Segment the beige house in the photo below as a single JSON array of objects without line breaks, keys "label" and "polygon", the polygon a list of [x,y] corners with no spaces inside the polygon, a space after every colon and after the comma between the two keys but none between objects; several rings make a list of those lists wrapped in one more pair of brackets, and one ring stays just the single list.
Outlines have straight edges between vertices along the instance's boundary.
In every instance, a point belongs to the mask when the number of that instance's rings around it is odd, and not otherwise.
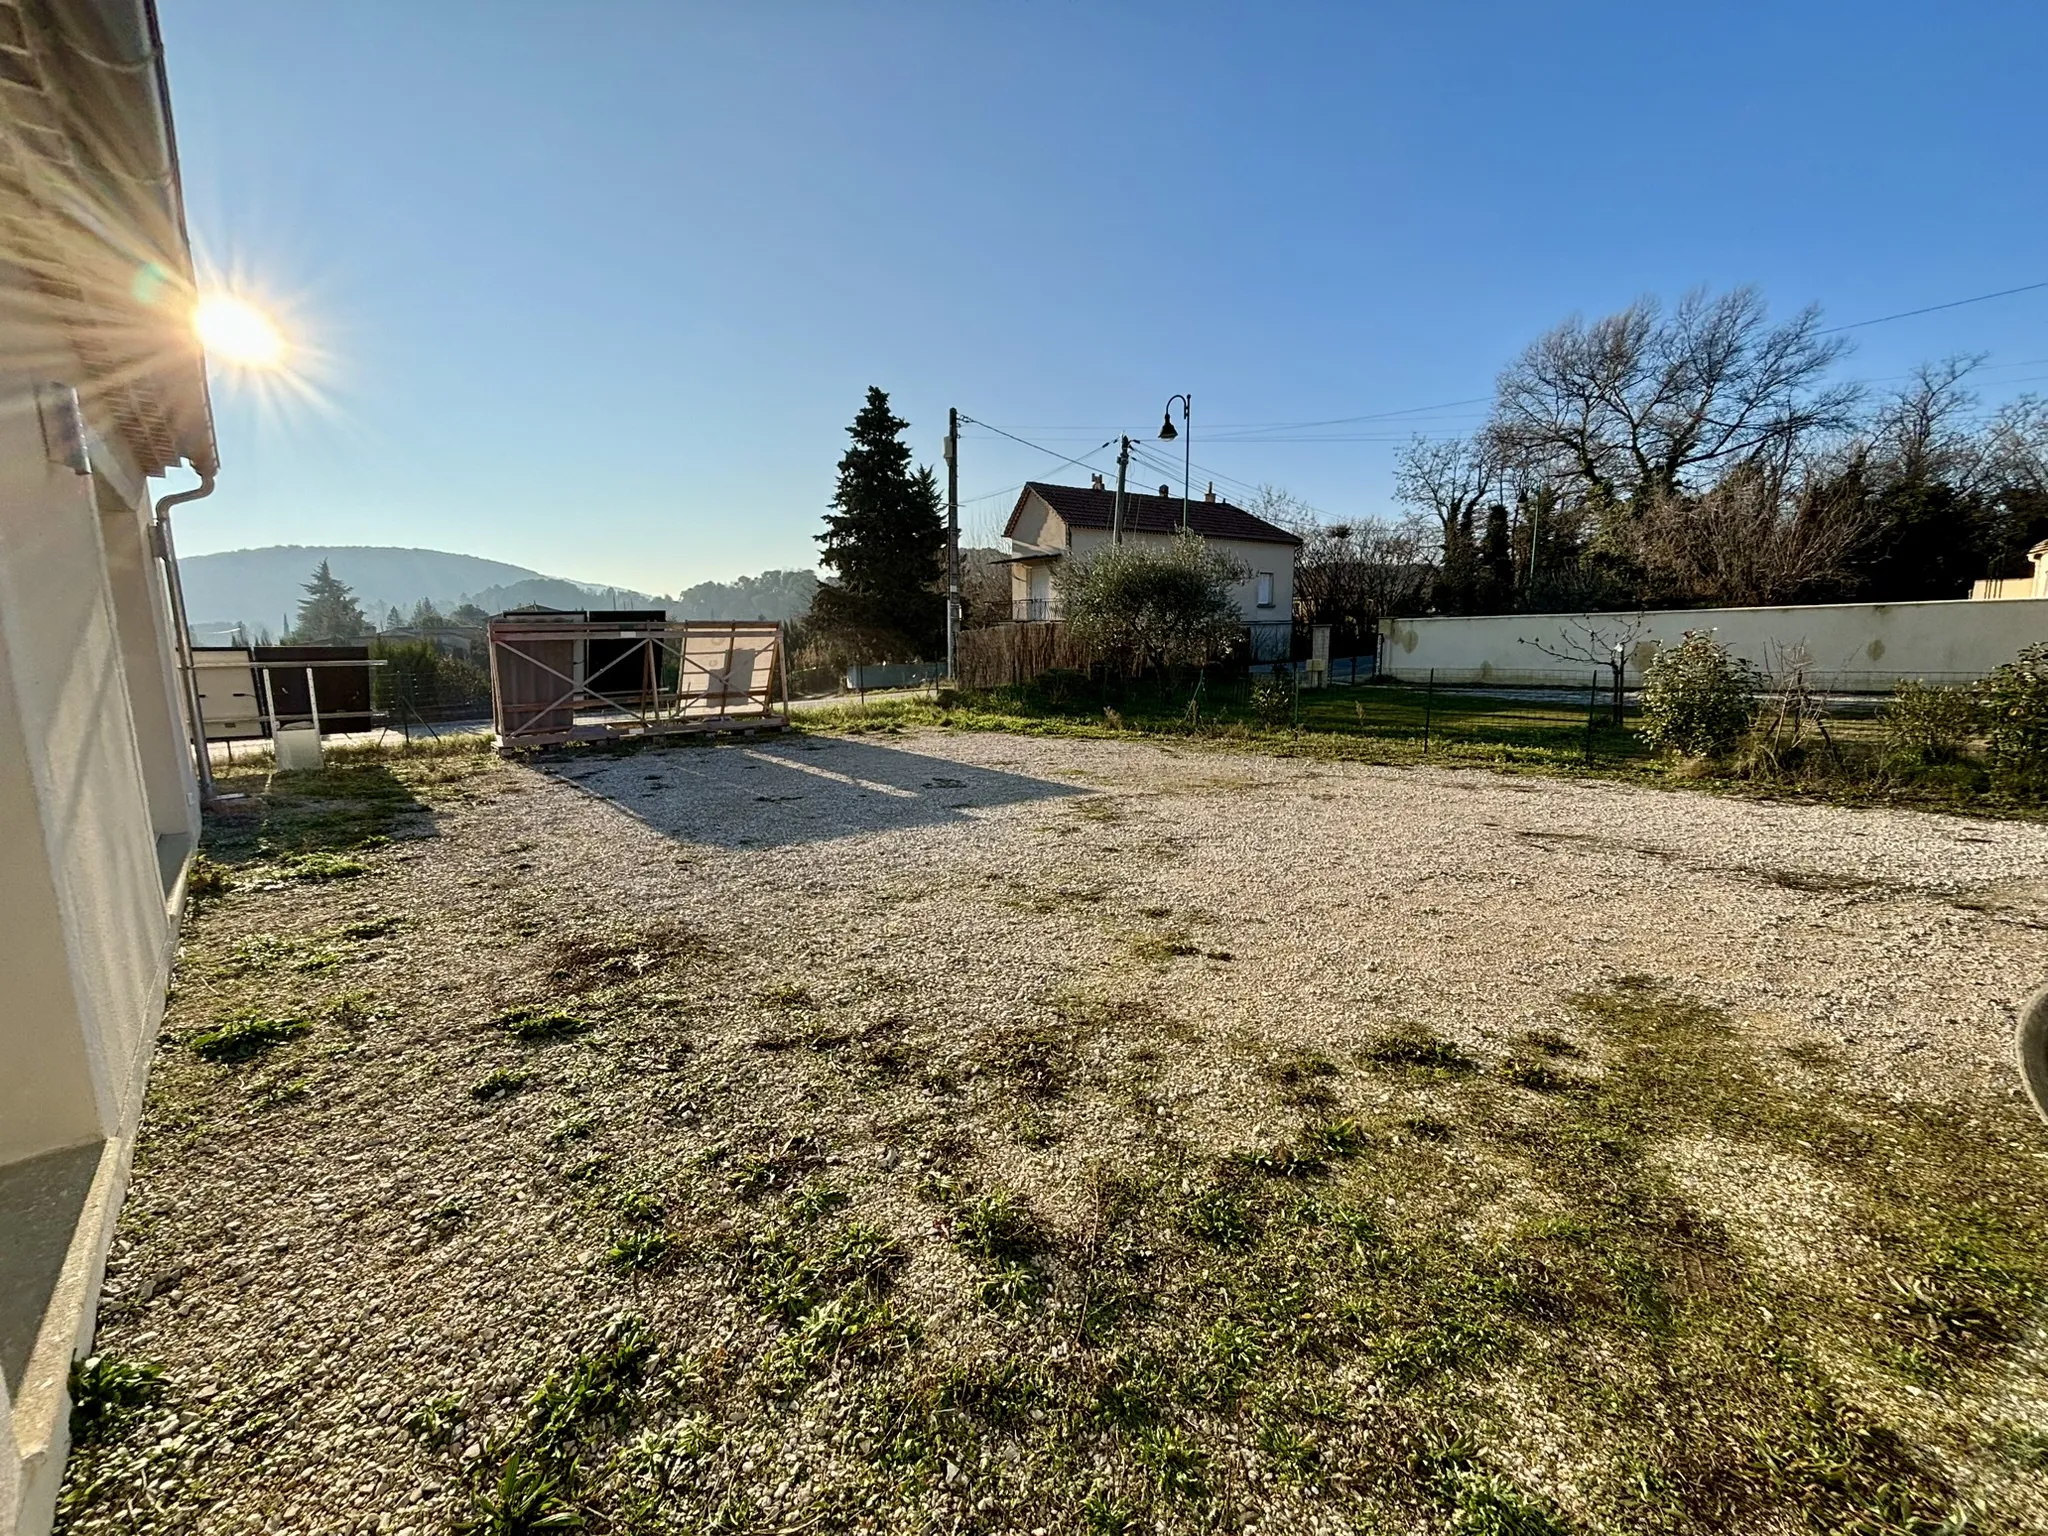
[{"label": "beige house", "polygon": [[153,505],[148,480],[184,461],[210,490],[216,459],[203,365],[191,332],[194,289],[155,14],[147,0],[22,0],[0,4],[0,870],[0,1375],[0,1533],[47,1531],[68,1444],[67,1371],[90,1344],[105,1255],[121,1201],[151,1053],[163,1006],[200,810],[177,651],[165,501]]},{"label": "beige house", "polygon": [[2048,598],[2048,540],[2029,549],[2026,555],[2033,568],[2030,576],[1983,579],[1974,583],[1970,596],[1974,600],[2005,600],[2029,598]]},{"label": "beige house", "polygon": [[[1061,616],[1053,572],[1062,560],[1085,558],[1120,534],[1125,542],[1164,544],[1182,529],[1182,500],[1163,485],[1155,495],[1127,492],[1119,526],[1115,495],[1098,476],[1090,487],[1031,482],[1024,487],[1002,535],[1011,544],[1012,618],[1017,621],[1055,620]],[[1187,503],[1187,527],[1245,573],[1234,589],[1243,621],[1249,625],[1292,621],[1295,558],[1302,541],[1291,533],[1215,496],[1213,484],[1204,496]]]}]

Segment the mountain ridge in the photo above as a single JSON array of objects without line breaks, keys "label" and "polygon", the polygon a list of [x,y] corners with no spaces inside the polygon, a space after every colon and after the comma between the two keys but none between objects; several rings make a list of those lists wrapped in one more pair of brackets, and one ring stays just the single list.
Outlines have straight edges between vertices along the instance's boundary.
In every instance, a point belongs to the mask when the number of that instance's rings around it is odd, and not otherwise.
[{"label": "mountain ridge", "polygon": [[237,627],[276,634],[295,616],[304,584],[324,559],[335,577],[350,587],[367,617],[381,626],[394,606],[406,615],[424,598],[444,613],[466,601],[492,611],[527,603],[568,608],[585,606],[666,608],[674,618],[798,618],[807,610],[817,577],[810,571],[772,571],[727,582],[702,582],[667,597],[621,586],[573,581],[507,562],[454,552],[397,546],[293,544],[224,551],[180,557],[180,573],[194,634],[218,640]]}]

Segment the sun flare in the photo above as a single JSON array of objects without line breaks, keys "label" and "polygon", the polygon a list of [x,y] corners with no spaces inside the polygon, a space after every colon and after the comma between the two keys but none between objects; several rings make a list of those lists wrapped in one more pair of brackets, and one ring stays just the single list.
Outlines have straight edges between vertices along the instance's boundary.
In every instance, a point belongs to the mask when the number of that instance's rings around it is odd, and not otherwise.
[{"label": "sun flare", "polygon": [[258,369],[276,367],[284,359],[285,345],[281,331],[267,315],[247,301],[229,294],[213,294],[202,299],[194,312],[193,326],[209,357],[216,361]]}]

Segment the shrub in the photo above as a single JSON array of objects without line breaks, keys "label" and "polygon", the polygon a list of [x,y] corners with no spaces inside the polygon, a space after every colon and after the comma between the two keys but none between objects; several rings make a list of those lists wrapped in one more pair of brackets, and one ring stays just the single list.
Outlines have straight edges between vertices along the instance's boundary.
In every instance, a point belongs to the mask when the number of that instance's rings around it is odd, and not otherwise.
[{"label": "shrub", "polygon": [[1888,754],[1926,765],[1954,762],[1963,757],[1981,725],[1977,698],[1967,688],[1931,687],[1914,680],[1901,683],[1879,714]]},{"label": "shrub", "polygon": [[1080,646],[1110,659],[1129,676],[1156,666],[1200,664],[1225,651],[1243,628],[1231,587],[1244,573],[1195,534],[1182,534],[1165,547],[1125,543],[1109,545],[1089,559],[1063,561],[1056,578],[1070,636]]},{"label": "shrub", "polygon": [[1993,766],[2003,777],[2035,790],[2048,788],[2048,643],[2025,647],[2013,661],[2001,665],[1979,689],[1978,704]]},{"label": "shrub", "polygon": [[1680,644],[1660,652],[1647,668],[1642,691],[1642,733],[1651,744],[1696,757],[1716,755],[1732,748],[1748,728],[1754,705],[1755,680],[1749,669],[1706,632],[1688,630]]},{"label": "shrub", "polygon": [[1279,669],[1253,678],[1248,701],[1252,714],[1261,725],[1272,727],[1283,726],[1291,721],[1294,705],[1294,689],[1290,678]]}]

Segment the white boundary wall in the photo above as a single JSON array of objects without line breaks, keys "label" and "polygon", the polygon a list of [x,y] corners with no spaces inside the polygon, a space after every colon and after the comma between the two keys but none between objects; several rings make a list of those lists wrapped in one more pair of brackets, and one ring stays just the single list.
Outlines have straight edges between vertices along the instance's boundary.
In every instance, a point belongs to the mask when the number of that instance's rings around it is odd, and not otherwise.
[{"label": "white boundary wall", "polygon": [[2048,642],[2048,598],[1993,601],[1971,600],[1649,611],[1645,613],[1548,614],[1390,619],[1382,621],[1381,674],[1416,681],[1432,672],[1466,677],[1579,667],[1591,671],[1589,661],[1559,659],[1538,645],[1571,655],[1589,629],[1613,636],[1640,622],[1641,636],[1632,650],[1628,672],[1632,681],[1662,646],[1676,644],[1688,630],[1709,630],[1737,656],[1762,670],[1774,670],[1782,651],[1803,646],[1813,671],[1828,674],[1865,674],[1873,687],[1903,678],[1954,680],[1986,674],[2030,644]]}]

